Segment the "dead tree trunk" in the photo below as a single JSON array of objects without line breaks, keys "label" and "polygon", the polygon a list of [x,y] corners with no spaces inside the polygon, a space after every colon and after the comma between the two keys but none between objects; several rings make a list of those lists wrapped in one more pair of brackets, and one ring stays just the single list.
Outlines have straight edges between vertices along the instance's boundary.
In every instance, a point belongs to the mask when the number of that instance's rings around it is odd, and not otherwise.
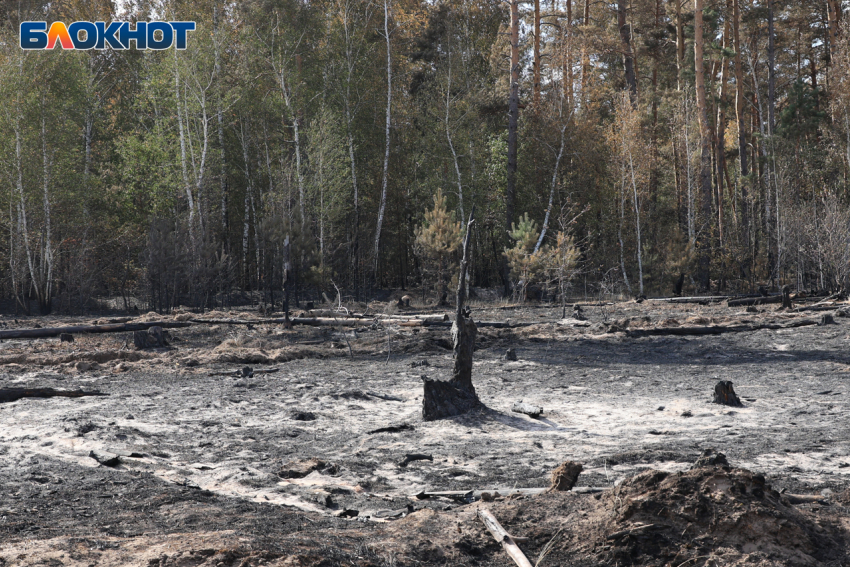
[{"label": "dead tree trunk", "polygon": [[469,309],[463,306],[466,293],[466,277],[470,255],[469,251],[475,210],[473,206],[468,222],[463,245],[463,257],[461,262],[457,295],[457,308],[455,320],[452,329],[452,335],[454,347],[454,366],[451,381],[428,380],[424,381],[423,419],[427,421],[436,420],[463,414],[481,405],[471,380],[474,346],[477,330]]}]

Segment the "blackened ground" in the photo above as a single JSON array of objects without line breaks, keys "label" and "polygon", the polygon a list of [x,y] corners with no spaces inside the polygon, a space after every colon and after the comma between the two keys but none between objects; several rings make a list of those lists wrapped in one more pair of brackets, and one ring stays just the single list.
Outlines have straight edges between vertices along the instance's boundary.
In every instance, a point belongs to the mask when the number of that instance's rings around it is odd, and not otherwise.
[{"label": "blackened ground", "polygon": [[[172,349],[138,352],[124,335],[79,336],[72,344],[53,339],[0,342],[0,386],[100,390],[106,397],[25,399],[0,407],[0,564],[161,565],[269,564],[302,565],[507,565],[508,558],[475,517],[476,507],[487,506],[516,535],[533,538],[522,546],[533,560],[558,533],[543,565],[592,564],[838,564],[844,556],[847,512],[842,503],[850,475],[850,424],[847,419],[848,319],[836,316],[837,324],[710,336],[629,338],[622,329],[753,322],[786,322],[805,317],[766,309],[756,315],[720,306],[659,306],[647,302],[583,307],[591,326],[559,325],[560,307],[501,309],[479,304],[472,312],[477,319],[535,323],[531,326],[508,329],[480,328],[473,381],[485,408],[455,419],[426,423],[421,420],[422,377],[448,378],[452,364],[448,329],[365,325],[357,329],[203,326],[170,331]],[[566,459],[585,464],[578,485],[610,488],[602,495],[563,493],[469,505],[447,499],[416,499],[423,490],[469,490],[548,486],[550,472]],[[680,477],[708,446],[726,453],[734,471]],[[767,492],[761,500],[752,491],[754,473],[774,491],[825,495],[827,502],[793,506]],[[731,408],[710,403],[718,380],[731,380],[745,407]],[[545,408],[536,420],[509,410],[518,399]],[[728,538],[750,524],[761,526],[759,538]],[[277,371],[249,376],[219,375],[245,367]],[[116,467],[101,466],[90,454],[119,458]],[[54,325],[62,321],[28,319],[16,326]],[[722,475],[750,489],[726,490]],[[400,467],[409,453],[432,455]],[[632,478],[657,478],[664,491]],[[508,347],[516,348],[517,362],[502,360]]]}]

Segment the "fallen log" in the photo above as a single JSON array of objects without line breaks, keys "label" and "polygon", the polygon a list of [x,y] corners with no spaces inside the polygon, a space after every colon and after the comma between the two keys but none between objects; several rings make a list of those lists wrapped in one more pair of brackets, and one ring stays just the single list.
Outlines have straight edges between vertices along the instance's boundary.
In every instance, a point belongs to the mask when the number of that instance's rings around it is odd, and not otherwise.
[{"label": "fallen log", "polygon": [[655,528],[657,526],[654,524],[646,524],[642,525],[637,525],[630,528],[609,534],[606,538],[608,540],[615,540],[620,538],[638,533]]},{"label": "fallen log", "polygon": [[544,412],[542,407],[526,403],[521,400],[513,404],[511,411],[515,413],[521,413],[529,416],[536,419]]},{"label": "fallen log", "polygon": [[841,298],[841,293],[835,293],[809,306],[802,306],[795,309],[796,312],[811,311],[827,310],[836,308],[834,302]]},{"label": "fallen log", "polygon": [[375,393],[368,390],[365,394],[384,400],[389,401],[403,402],[406,401],[402,398],[386,395]]},{"label": "fallen log", "polygon": [[810,495],[790,494],[786,493],[781,495],[787,499],[789,503],[794,504],[819,503],[827,502],[827,498],[821,495]]},{"label": "fallen log", "polygon": [[635,338],[649,336],[673,335],[678,336],[690,336],[717,335],[732,332],[749,332],[761,330],[776,330],[818,325],[819,321],[815,319],[801,319],[781,324],[732,325],[725,326],[721,325],[699,326],[669,327],[649,329],[632,329],[623,331],[629,337]]},{"label": "fallen log", "polygon": [[221,371],[208,373],[209,377],[220,376],[251,377],[262,374],[270,374],[278,372],[280,368],[262,369],[253,369],[249,367],[244,367],[241,369],[237,369],[229,371]]},{"label": "fallen log", "polygon": [[191,326],[191,322],[181,322],[160,321],[156,322],[144,322],[120,324],[70,326],[50,328],[28,329],[16,329],[0,331],[0,340],[7,339],[42,338],[58,337],[63,334],[102,333],[110,333],[142,331],[157,326],[164,328],[181,328]]},{"label": "fallen log", "polygon": [[318,326],[337,326],[358,327],[367,323],[362,319],[329,318],[309,318],[297,317],[290,320],[293,325]]},{"label": "fallen log", "polygon": [[[468,503],[481,499],[482,494],[488,494],[493,498],[503,498],[516,495],[529,496],[536,496],[551,491],[551,487],[547,488],[503,488],[451,491],[424,491],[412,496],[418,499],[426,499],[434,497],[439,497],[452,499]],[[570,491],[579,494],[599,493],[605,491],[606,487],[574,487]]]},{"label": "fallen log", "polygon": [[[516,323],[492,321],[476,321],[476,327],[510,328],[523,327],[538,324],[540,322],[530,323]],[[448,321],[432,321],[424,320],[420,325],[428,327],[432,326],[441,327],[451,327],[453,323]]]},{"label": "fallen log", "polygon": [[425,460],[433,462],[433,455],[417,454],[406,454],[404,459],[397,466],[404,468],[411,462]]},{"label": "fallen log", "polygon": [[418,321],[425,321],[425,320],[438,322],[441,321],[448,321],[449,319],[448,314],[425,314],[405,313],[401,315],[380,315],[376,316],[377,319],[382,320]]},{"label": "fallen log", "polygon": [[518,546],[515,539],[503,528],[492,514],[487,509],[479,509],[478,516],[493,536],[496,541],[502,544],[503,548],[518,567],[531,567],[533,566]]},{"label": "fallen log", "polygon": [[727,307],[750,306],[781,303],[783,303],[783,295],[777,295],[773,296],[765,296],[736,299],[731,299],[727,301]]},{"label": "fallen log", "polygon": [[831,311],[835,311],[843,307],[833,303],[833,304],[816,305],[808,306],[803,306],[795,308],[793,312],[816,312]]},{"label": "fallen log", "polygon": [[56,390],[52,388],[0,388],[0,403],[7,403],[17,401],[24,398],[44,398],[59,397],[76,398],[88,396],[106,396],[107,394],[96,391],[86,391],[78,390],[74,391],[62,390]]},{"label": "fallen log", "polygon": [[680,304],[689,304],[694,303],[699,304],[703,304],[726,301],[740,297],[740,296],[727,296],[710,296],[688,297],[651,298],[649,298],[645,301],[652,302],[656,302]]}]

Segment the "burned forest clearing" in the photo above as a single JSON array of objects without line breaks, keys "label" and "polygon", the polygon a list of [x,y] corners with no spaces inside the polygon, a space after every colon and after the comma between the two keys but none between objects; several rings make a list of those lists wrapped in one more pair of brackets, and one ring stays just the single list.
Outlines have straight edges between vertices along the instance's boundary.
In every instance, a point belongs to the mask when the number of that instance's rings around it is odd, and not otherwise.
[{"label": "burned forest clearing", "polygon": [[[453,363],[451,338],[438,310],[406,318],[403,312],[320,326],[267,323],[254,312],[148,315],[132,320],[3,317],[4,329],[157,322],[193,323],[164,331],[166,346],[136,349],[132,333],[76,334],[67,338],[7,339],[0,343],[0,393],[41,391],[42,397],[6,396],[0,415],[0,565],[511,565],[511,559],[475,514],[485,508],[497,518],[533,563],[545,549],[540,565],[843,564],[850,525],[850,425],[847,421],[850,323],[839,304],[829,313],[789,312],[769,304],[749,313],[736,306],[649,302],[581,305],[582,317],[563,319],[561,307],[472,304],[473,320],[505,323],[478,328],[472,379],[483,406],[459,417],[432,421],[422,420],[423,379],[449,379]],[[549,492],[552,471],[567,460],[584,465],[575,489]],[[731,380],[742,408],[711,403],[716,383]],[[536,406],[543,410],[537,418],[512,410]],[[79,392],[103,395],[57,396],[56,392]]]}]

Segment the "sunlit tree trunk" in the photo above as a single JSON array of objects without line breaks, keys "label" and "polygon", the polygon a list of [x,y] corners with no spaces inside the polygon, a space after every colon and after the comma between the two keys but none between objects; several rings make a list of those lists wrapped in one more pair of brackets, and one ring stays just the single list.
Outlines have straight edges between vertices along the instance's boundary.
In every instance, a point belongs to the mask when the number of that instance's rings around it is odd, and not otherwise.
[{"label": "sunlit tree trunk", "polygon": [[[724,173],[726,168],[725,151],[725,133],[727,125],[727,118],[726,114],[729,72],[729,60],[724,55],[721,62],[719,100],[717,104],[716,143],[716,181],[718,197],[718,209],[717,213],[718,225],[718,240],[721,250],[724,245]],[[730,48],[731,27],[728,18],[724,27],[723,42],[724,51]],[[731,195],[732,188],[728,187],[727,189]],[[727,7],[732,1],[727,0]]]},{"label": "sunlit tree trunk", "polygon": [[698,115],[700,126],[701,150],[700,193],[702,215],[700,231],[698,242],[699,251],[698,260],[698,279],[701,286],[707,291],[710,287],[710,262],[711,258],[710,239],[712,189],[711,178],[711,144],[712,136],[707,111],[704,62],[703,15],[703,0],[694,0],[694,37],[696,98]]},{"label": "sunlit tree trunk", "polygon": [[[586,103],[588,102],[588,95],[587,90],[590,78],[590,62],[586,40],[582,46],[581,60],[582,60],[581,93],[582,100]],[[583,14],[583,25],[586,29],[589,25],[590,5],[590,0],[585,0]]]},{"label": "sunlit tree trunk", "polygon": [[540,0],[534,0],[534,12],[533,16],[534,28],[533,69],[533,84],[532,89],[533,95],[532,97],[535,107],[538,107],[540,102],[541,78],[541,63],[540,40],[541,27],[540,24]]},{"label": "sunlit tree trunk", "polygon": [[[748,167],[747,134],[745,117],[746,113],[745,107],[744,80],[743,66],[741,54],[742,45],[740,39],[740,0],[733,0],[733,15],[732,19],[733,27],[735,57],[734,61],[735,69],[736,93],[736,116],[738,135],[739,164],[741,191],[741,215],[742,239],[749,254],[750,238],[750,232],[748,182],[749,171]],[[745,262],[745,272],[749,263],[748,258]]]},{"label": "sunlit tree trunk", "polygon": [[676,19],[675,23],[676,31],[676,52],[677,74],[677,80],[678,90],[681,91],[684,89],[684,78],[683,76],[685,60],[685,43],[684,26],[682,14],[682,2],[686,0],[672,0],[675,5],[675,9]]},{"label": "sunlit tree trunk", "polygon": [[634,106],[637,101],[638,92],[635,69],[634,58],[631,45],[631,28],[627,20],[627,0],[618,0],[618,25],[621,42],[621,49],[624,67],[625,78],[630,97],[631,102]]}]

